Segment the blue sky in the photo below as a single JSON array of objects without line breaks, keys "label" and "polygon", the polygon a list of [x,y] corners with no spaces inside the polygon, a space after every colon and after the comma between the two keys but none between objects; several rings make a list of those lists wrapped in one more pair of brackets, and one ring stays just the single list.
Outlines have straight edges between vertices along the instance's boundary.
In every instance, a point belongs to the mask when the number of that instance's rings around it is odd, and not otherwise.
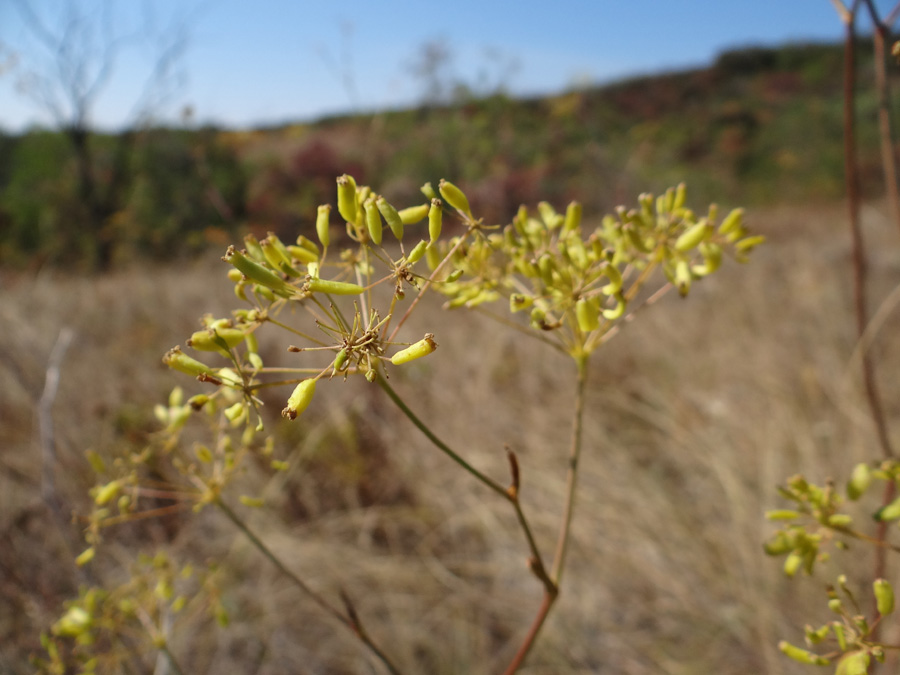
[{"label": "blue sky", "polygon": [[[627,76],[708,64],[723,49],[751,45],[769,45],[798,40],[838,40],[843,30],[830,0],[555,0],[407,2],[240,0],[111,0],[112,34],[123,38],[111,79],[91,108],[91,123],[107,129],[128,124],[156,53],[152,37],[171,35],[166,27],[180,23],[187,27],[187,47],[180,64],[184,79],[160,113],[171,121],[186,104],[194,108],[196,121],[243,127],[310,119],[337,112],[406,106],[422,99],[424,83],[412,75],[412,67],[425,42],[442,41],[451,49],[450,77],[488,89],[501,80],[513,94],[551,93],[589,82],[606,82]],[[105,0],[0,0],[0,127],[17,131],[33,123],[50,124],[53,118],[17,89],[24,76],[48,67],[47,55],[22,19],[17,3],[31,5],[48,31],[60,31],[65,6],[71,3],[96,17]],[[891,10],[896,0],[875,0],[882,13]]]}]

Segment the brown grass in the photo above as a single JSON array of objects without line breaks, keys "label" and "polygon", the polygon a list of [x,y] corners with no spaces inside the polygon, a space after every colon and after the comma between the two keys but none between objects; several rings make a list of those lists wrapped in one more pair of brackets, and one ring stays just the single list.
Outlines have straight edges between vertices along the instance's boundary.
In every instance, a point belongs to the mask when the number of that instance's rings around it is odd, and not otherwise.
[{"label": "brown grass", "polygon": [[[826,566],[817,582],[787,581],[760,547],[770,528],[761,513],[780,504],[774,486],[798,471],[820,482],[878,454],[851,356],[854,348],[848,244],[839,207],[823,209],[786,208],[751,214],[751,225],[771,238],[747,267],[734,266],[695,287],[687,301],[671,296],[641,316],[596,356],[588,394],[585,447],[571,554],[560,600],[523,673],[799,673],[775,649],[779,637],[801,642],[803,621],[829,618],[821,585],[836,573]],[[526,547],[508,507],[437,453],[374,386],[335,380],[320,387],[312,409],[277,437],[295,466],[286,476],[249,471],[244,485],[264,491],[268,506],[246,514],[251,524],[282,558],[329,598],[345,588],[370,632],[406,673],[497,673],[512,656],[540,601],[541,587],[525,567]],[[107,456],[138,446],[155,427],[150,408],[176,383],[193,388],[160,365],[161,352],[186,338],[204,311],[221,314],[233,303],[222,265],[213,261],[188,269],[142,269],[98,279],[4,278],[0,311],[0,604],[12,609],[0,612],[0,671],[19,672],[79,581],[65,544],[80,551],[76,525],[63,535],[54,528],[40,500],[40,455],[32,418],[48,355],[62,325],[78,332],[64,365],[54,417],[59,442],[56,475],[67,508],[85,514],[92,477],[82,454],[89,447]],[[508,474],[503,446],[516,450],[522,469],[522,500],[542,549],[549,553],[561,513],[573,372],[570,362],[476,315],[449,315],[433,307],[415,316],[416,325],[436,333],[441,349],[392,383],[433,430],[477,466],[503,482]],[[201,612],[186,612],[173,635],[173,649],[188,673],[379,673],[357,641],[300,595],[219,515],[211,511],[197,517],[127,528],[109,541],[96,571],[108,583],[121,574],[110,563],[133,559],[135,550],[165,546],[176,560],[218,560],[232,625],[216,630]],[[900,281],[894,229],[876,207],[863,220],[873,243],[874,298],[885,297]],[[893,432],[900,419],[898,312],[889,313],[874,343]],[[845,560],[866,573],[866,551],[853,549]]]}]

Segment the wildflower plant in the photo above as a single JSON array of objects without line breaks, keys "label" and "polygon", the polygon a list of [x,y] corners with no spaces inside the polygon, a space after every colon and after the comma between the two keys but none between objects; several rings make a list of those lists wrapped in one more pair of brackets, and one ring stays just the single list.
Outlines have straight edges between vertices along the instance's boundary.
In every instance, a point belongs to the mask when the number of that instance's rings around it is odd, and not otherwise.
[{"label": "wildflower plant", "polygon": [[[343,595],[336,601],[315,591],[293,567],[280,559],[248,526],[240,511],[265,504],[263,495],[241,493],[237,477],[250,456],[278,472],[290,465],[269,435],[262,409],[264,392],[279,392],[285,424],[305,414],[314,398],[353,378],[362,386],[378,386],[435,447],[512,508],[521,529],[523,553],[545,596],[506,673],[515,671],[526,658],[559,594],[574,511],[590,356],[646,307],[673,289],[685,297],[695,283],[716,272],[726,257],[743,262],[763,238],[748,233],[739,208],[721,218],[715,205],[700,214],[688,208],[684,184],[657,196],[642,194],[635,209],[622,208],[596,221],[586,221],[576,201],[560,212],[544,201],[533,211],[523,206],[507,226],[484,223],[473,211],[465,193],[448,181],[422,186],[423,201],[400,209],[347,174],[336,179],[336,207],[321,205],[316,213],[316,241],[301,234],[294,243],[285,243],[272,233],[262,240],[247,234],[241,246],[230,246],[222,257],[240,306],[225,317],[206,316],[184,345],[172,348],[162,360],[173,369],[193,378],[198,393],[186,398],[179,385],[156,411],[162,429],[141,455],[117,459],[109,468],[94,458],[101,481],[93,493],[95,509],[87,529],[88,547],[78,561],[86,566],[102,546],[102,534],[109,525],[179,510],[215,507],[304,594],[352,631],[389,673],[401,672],[389,653],[371,639],[350,597]],[[483,473],[430,429],[393,387],[390,375],[415,360],[432,356],[443,339],[438,328],[412,335],[406,325],[413,310],[428,295],[440,296],[449,310],[475,309],[572,358],[574,394],[567,468],[567,488],[557,537],[551,555],[533,533],[520,498],[520,466],[516,454],[507,449],[510,473],[506,480]],[[44,642],[52,654],[85,633],[59,627],[64,623],[94,626],[103,615],[104,602],[83,600],[71,607]],[[259,351],[260,333],[282,333],[286,364],[266,364]],[[151,648],[164,654],[175,671],[181,670],[163,632],[150,623],[143,630]],[[148,466],[164,463],[172,468],[164,485],[149,479]],[[93,672],[90,644],[79,647],[83,672]],[[207,604],[221,620],[221,609],[213,597]],[[340,233],[332,225],[335,209],[342,225]]]}]

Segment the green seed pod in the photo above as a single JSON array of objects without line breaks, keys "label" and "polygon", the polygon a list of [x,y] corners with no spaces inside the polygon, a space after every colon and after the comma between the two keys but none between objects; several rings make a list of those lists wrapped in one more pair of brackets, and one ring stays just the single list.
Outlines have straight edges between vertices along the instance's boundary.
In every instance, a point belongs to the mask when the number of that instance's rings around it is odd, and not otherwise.
[{"label": "green seed pod", "polygon": [[831,625],[834,633],[838,642],[838,645],[842,652],[847,650],[847,644],[845,631],[843,623],[839,622],[832,622]]},{"label": "green seed pod", "polygon": [[800,663],[814,665],[830,665],[829,659],[809,651],[802,649],[791,644],[786,641],[781,641],[778,646],[781,652],[790,658]]},{"label": "green seed pod", "polygon": [[249,255],[251,256],[260,262],[264,261],[265,259],[260,243],[252,233],[246,235],[244,238],[245,247]]},{"label": "green seed pod", "polygon": [[427,246],[425,253],[427,266],[430,270],[434,271],[442,261],[442,256],[437,246]]},{"label": "green seed pod", "polygon": [[756,235],[754,236],[747,237],[735,243],[735,250],[742,253],[748,252],[765,241],[765,237],[762,235]]},{"label": "green seed pod", "polygon": [[886,616],[892,613],[894,609],[894,593],[891,584],[883,578],[879,578],[874,581],[873,586],[877,609],[881,616]]},{"label": "green seed pod", "polygon": [[718,232],[723,235],[727,235],[732,233],[741,229],[743,220],[744,210],[743,208],[738,208],[731,211],[722,222],[719,227]]},{"label": "green seed pod", "polygon": [[773,556],[786,554],[793,549],[794,545],[790,537],[783,531],[779,531],[764,543],[764,552],[768,555]]},{"label": "green seed pod", "polygon": [[81,567],[85,565],[93,559],[95,555],[95,548],[92,546],[83,551],[83,552],[76,557],[75,562],[77,566]]},{"label": "green seed pod", "polygon": [[106,484],[95,489],[94,501],[97,506],[102,506],[108,503],[117,497],[122,488],[123,482],[120,480],[114,480]]},{"label": "green seed pod", "polygon": [[348,360],[349,356],[346,349],[341,349],[337,354],[334,361],[333,368],[333,374],[344,371],[347,365]]},{"label": "green seed pod", "polygon": [[633,226],[630,225],[623,228],[623,231],[628,241],[634,249],[642,253],[648,253],[652,250],[645,239],[641,236]]},{"label": "green seed pod", "polygon": [[682,297],[686,296],[689,292],[692,280],[692,275],[689,263],[685,260],[680,260],[676,262],[674,274],[674,284]]},{"label": "green seed pod", "polygon": [[885,522],[900,519],[900,497],[897,497],[891,502],[877,511],[874,516],[875,520]]},{"label": "green seed pod", "polygon": [[387,223],[395,237],[399,241],[403,239],[404,222],[396,208],[394,207],[382,197],[379,196],[376,200],[376,206],[384,219]]},{"label": "green seed pod", "polygon": [[316,229],[317,235],[321,244],[327,248],[330,242],[330,233],[329,229],[330,223],[330,213],[332,208],[330,204],[319,205],[317,210]]},{"label": "green seed pod", "polygon": [[848,514],[831,514],[827,520],[827,525],[834,528],[847,528],[852,525],[852,517]]},{"label": "green seed pod", "polygon": [[539,213],[544,224],[548,228],[553,229],[554,224],[557,220],[558,214],[550,203],[545,201],[540,201],[537,206]]},{"label": "green seed pod", "polygon": [[225,328],[213,329],[212,328],[194,332],[187,342],[187,345],[200,351],[227,351],[241,343],[245,339],[245,334],[243,330],[231,328]]},{"label": "green seed pod", "polygon": [[830,610],[831,611],[837,614],[842,614],[844,610],[843,605],[841,600],[837,598],[831,598],[827,603]]},{"label": "green seed pod", "polygon": [[674,246],[675,251],[686,252],[694,249],[711,234],[711,228],[705,218],[701,220],[684,231],[676,240]]},{"label": "green seed pod", "polygon": [[801,567],[804,561],[804,556],[800,551],[794,550],[789,554],[784,563],[783,570],[786,576],[790,577],[794,577]]},{"label": "green seed pod", "polygon": [[345,174],[337,178],[337,196],[338,210],[342,218],[349,223],[355,223],[358,215],[357,188],[355,181],[351,176]]},{"label": "green seed pod", "polygon": [[598,296],[595,296],[587,298],[583,297],[578,300],[575,305],[577,322],[580,330],[585,333],[589,333],[599,328],[599,317],[600,309]]},{"label": "green seed pod", "polygon": [[578,201],[573,201],[567,206],[563,227],[563,232],[572,232],[577,230],[580,226],[582,218],[583,207]]},{"label": "green seed pod", "polygon": [[305,247],[296,245],[288,245],[286,248],[291,258],[305,264],[318,261],[318,254]]},{"label": "green seed pod", "polygon": [[364,205],[367,228],[372,242],[376,245],[381,245],[383,227],[380,213],[375,203],[375,200],[370,198]]},{"label": "green seed pod", "polygon": [[866,675],[869,671],[871,660],[870,654],[866,651],[854,651],[843,654],[838,664],[834,675]]},{"label": "green seed pod", "polygon": [[848,481],[846,488],[846,492],[849,499],[856,501],[866,492],[872,481],[872,473],[867,463],[859,463],[854,468]]},{"label": "green seed pod", "polygon": [[455,282],[461,277],[463,273],[463,269],[456,269],[448,275],[445,281],[449,283]]},{"label": "green seed pod", "polygon": [[703,277],[713,273],[720,267],[722,258],[722,249],[718,244],[708,241],[704,241],[699,244],[699,249],[705,263],[692,266],[691,271],[695,277]]},{"label": "green seed pod", "polygon": [[676,211],[683,208],[686,202],[686,187],[685,183],[681,183],[676,187],[674,199],[672,206],[672,210]]},{"label": "green seed pod", "polygon": [[428,242],[421,240],[410,252],[407,256],[407,263],[413,264],[419,261],[426,252],[426,248],[428,247]]},{"label": "green seed pod", "polygon": [[422,205],[407,207],[397,212],[403,225],[407,226],[415,224],[423,220],[428,215],[430,207],[430,204],[422,204]]},{"label": "green seed pod", "polygon": [[433,199],[430,206],[428,215],[429,225],[429,232],[430,242],[433,243],[439,239],[442,228],[442,217],[443,211],[441,199]]},{"label": "green seed pod", "polygon": [[90,631],[93,621],[89,613],[82,607],[74,606],[69,608],[63,616],[52,626],[52,632],[56,635],[64,637],[78,637]]},{"label": "green seed pod", "polygon": [[163,358],[163,362],[171,368],[192,376],[209,375],[213,374],[212,369],[204,363],[200,362],[185,354],[176,346],[168,351]]},{"label": "green seed pod", "polygon": [[438,346],[434,339],[434,335],[430,333],[426,333],[423,339],[400,351],[393,355],[390,359],[393,365],[400,365],[427,355],[433,352]]},{"label": "green seed pod", "polygon": [[316,387],[317,379],[307,379],[300,382],[295,388],[288,400],[287,405],[282,412],[283,416],[292,420],[294,419],[308,407],[314,395]]},{"label": "green seed pod", "polygon": [[286,249],[283,250],[268,237],[260,242],[265,259],[273,269],[295,277],[300,276],[300,273],[292,267],[290,259]]},{"label": "green seed pod", "polygon": [[800,514],[798,511],[785,509],[781,509],[779,510],[770,510],[765,513],[766,519],[775,521],[784,520],[793,520],[799,518]]},{"label": "green seed pod", "polygon": [[241,253],[235,250],[233,246],[229,246],[223,260],[230,263],[249,279],[261,285],[270,289],[275,293],[283,297],[291,297],[296,290],[282,279],[261,265],[253,261]]},{"label": "green seed pod", "polygon": [[252,508],[260,508],[264,506],[264,499],[257,497],[252,497],[245,495],[240,495],[239,500],[243,505]]},{"label": "green seed pod", "polygon": [[621,318],[624,314],[627,304],[624,297],[621,293],[615,295],[617,303],[615,308],[602,309],[602,314],[606,319],[612,321]]},{"label": "green seed pod", "polygon": [[455,185],[441,178],[439,185],[439,190],[442,197],[450,206],[471,217],[472,216],[468,200],[465,194]]},{"label": "green seed pod", "polygon": [[421,191],[429,201],[432,201],[438,197],[438,196],[433,187],[431,182],[426,182],[420,189]]},{"label": "green seed pod", "polygon": [[308,291],[337,295],[358,295],[364,292],[364,288],[356,284],[344,282],[325,280],[314,278],[308,281],[305,287]]},{"label": "green seed pod", "polygon": [[623,279],[620,272],[616,266],[611,263],[608,263],[603,266],[602,271],[603,275],[607,277],[611,282],[600,289],[605,295],[615,295],[621,291],[623,284]]},{"label": "green seed pod", "polygon": [[532,306],[534,299],[530,296],[517,293],[510,294],[510,310],[512,314],[528,308]]},{"label": "green seed pod", "polygon": [[[296,244],[314,254],[318,258],[320,254],[319,246],[314,242],[302,234],[296,238]],[[330,214],[330,205],[325,205]]]},{"label": "green seed pod", "polygon": [[824,641],[828,636],[831,631],[831,625],[826,624],[815,630],[812,626],[807,625],[805,628],[805,634],[806,638],[810,644],[818,644]]}]

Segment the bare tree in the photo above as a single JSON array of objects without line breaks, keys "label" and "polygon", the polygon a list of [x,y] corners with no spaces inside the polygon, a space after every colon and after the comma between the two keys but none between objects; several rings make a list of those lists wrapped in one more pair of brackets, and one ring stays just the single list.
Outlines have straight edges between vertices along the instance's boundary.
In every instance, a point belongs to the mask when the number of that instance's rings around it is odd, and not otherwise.
[{"label": "bare tree", "polygon": [[[71,214],[72,234],[90,238],[96,252],[96,265],[103,270],[112,263],[116,235],[111,223],[129,179],[128,160],[139,130],[146,127],[159,113],[183,83],[183,57],[187,44],[186,22],[183,16],[174,18],[161,28],[150,5],[144,4],[141,30],[125,33],[117,26],[113,1],[54,0],[50,2],[13,0],[25,27],[30,49],[0,44],[4,52],[16,54],[17,89],[53,120],[70,142],[73,152],[78,213]],[[149,51],[152,66],[128,117],[123,123],[124,130],[114,137],[109,156],[101,169],[93,136],[96,122],[93,118],[98,100],[107,88],[125,50],[142,46]]]}]

